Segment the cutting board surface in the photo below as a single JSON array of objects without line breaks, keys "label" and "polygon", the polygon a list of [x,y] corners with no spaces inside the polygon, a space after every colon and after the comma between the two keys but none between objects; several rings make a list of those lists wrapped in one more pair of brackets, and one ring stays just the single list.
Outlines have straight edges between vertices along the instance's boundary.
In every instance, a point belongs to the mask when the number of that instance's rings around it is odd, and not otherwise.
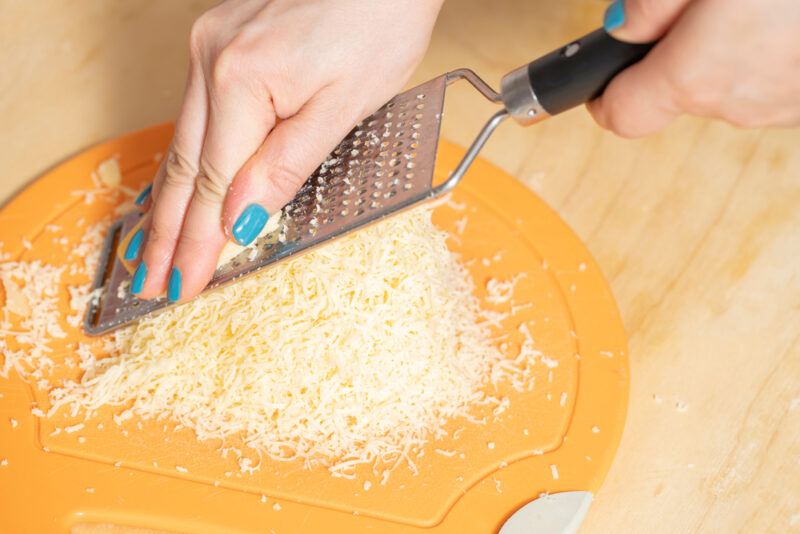
[{"label": "cutting board surface", "polygon": [[[332,478],[325,469],[305,470],[298,462],[265,462],[254,475],[242,474],[233,459],[219,456],[219,442],[198,442],[189,429],[177,430],[170,421],[113,423],[109,409],[96,414],[79,432],[53,434],[54,430],[82,421],[61,413],[49,421],[30,415],[31,400],[46,408],[47,395],[14,377],[0,380],[0,412],[20,422],[14,429],[0,420],[0,457],[9,461],[0,471],[0,528],[5,531],[60,532],[77,523],[102,522],[189,532],[206,531],[212,525],[232,531],[307,531],[348,532],[369,527],[384,532],[406,532],[415,529],[449,532],[487,532],[497,528],[515,510],[544,491],[597,490],[611,462],[623,428],[628,393],[628,366],[623,329],[612,297],[588,251],[552,210],[513,178],[479,159],[448,201],[435,207],[434,222],[453,236],[448,245],[468,264],[479,298],[485,298],[489,279],[508,280],[521,274],[510,303],[483,306],[502,312],[517,308],[501,325],[511,347],[521,342],[520,325],[527,324],[539,350],[557,366],[537,365],[533,390],[522,393],[503,386],[494,395],[509,397],[511,407],[495,418],[488,409],[486,426],[453,421],[449,430],[465,427],[458,437],[430,443],[417,463],[419,475],[400,467],[384,486],[364,467],[354,480]],[[36,181],[0,211],[0,239],[14,259],[62,265],[74,261],[68,254],[88,225],[112,216],[114,205],[100,198],[89,205],[71,192],[92,187],[90,175],[101,161],[118,156],[125,186],[137,189],[151,179],[173,131],[169,124],[137,132],[92,148],[63,163]],[[443,142],[437,160],[438,180],[455,167],[464,149]],[[55,361],[71,351],[83,335],[64,324],[69,337],[56,345]],[[57,243],[44,226],[59,225],[70,242]],[[63,295],[67,287],[84,279],[65,277]],[[33,244],[29,250],[21,245],[23,236]],[[459,451],[453,457],[435,451]],[[373,482],[369,491],[364,491],[364,480]]]}]

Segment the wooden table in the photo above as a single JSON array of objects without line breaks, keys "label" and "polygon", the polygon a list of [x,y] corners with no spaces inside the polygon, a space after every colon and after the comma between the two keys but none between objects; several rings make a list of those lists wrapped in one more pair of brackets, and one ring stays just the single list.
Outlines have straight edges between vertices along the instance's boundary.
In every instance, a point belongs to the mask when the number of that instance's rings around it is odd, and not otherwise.
[{"label": "wooden table", "polygon": [[[800,130],[742,131],[720,123],[684,118],[658,136],[639,141],[621,140],[596,128],[582,109],[528,129],[505,124],[482,154],[526,183],[554,207],[589,245],[612,285],[630,337],[632,387],[627,428],[615,463],[582,532],[800,532]],[[207,0],[46,1],[28,2],[0,0],[0,163],[0,199],[4,199],[54,163],[99,140],[174,117],[180,101],[185,70],[187,33],[192,19],[214,2]],[[419,82],[454,67],[470,66],[495,85],[504,72],[598,25],[605,3],[599,0],[506,0],[497,2],[450,0],[441,16],[428,54],[412,81]],[[453,92],[446,111],[445,136],[466,145],[489,111],[472,92]]]}]

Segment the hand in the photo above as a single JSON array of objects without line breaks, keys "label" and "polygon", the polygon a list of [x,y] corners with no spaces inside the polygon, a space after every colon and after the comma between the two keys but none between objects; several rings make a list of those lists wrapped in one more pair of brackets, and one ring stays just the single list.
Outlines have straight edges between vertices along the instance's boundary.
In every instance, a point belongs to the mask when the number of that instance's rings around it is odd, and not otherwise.
[{"label": "hand", "polygon": [[602,96],[587,106],[598,124],[625,137],[638,137],[655,132],[683,113],[723,119],[735,125],[746,127],[799,125],[800,120],[800,7],[795,0],[626,0],[618,0],[606,11],[605,26],[618,39],[633,42],[646,42],[664,37],[643,61],[629,68],[613,79]]},{"label": "hand", "polygon": [[306,179],[354,125],[400,91],[423,55],[442,0],[228,0],[199,17],[192,28],[190,42],[190,66],[185,96],[169,151],[154,180],[144,227],[144,249],[131,288],[142,298],[152,298],[166,291],[171,301],[190,299],[202,291],[212,277],[220,252],[230,237],[242,244],[250,244],[269,218],[291,200]]}]

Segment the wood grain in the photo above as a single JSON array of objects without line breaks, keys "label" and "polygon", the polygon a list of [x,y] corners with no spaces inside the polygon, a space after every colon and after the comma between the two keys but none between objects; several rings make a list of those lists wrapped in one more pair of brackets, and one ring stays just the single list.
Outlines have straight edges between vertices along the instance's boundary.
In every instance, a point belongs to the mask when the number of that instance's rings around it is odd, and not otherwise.
[{"label": "wood grain", "polygon": [[[684,117],[661,134],[644,140],[624,141],[599,130],[581,109],[530,128],[504,124],[482,155],[516,176],[550,203],[587,243],[606,273],[620,306],[630,338],[632,389],[628,424],[617,459],[587,519],[582,532],[800,532],[800,130],[744,131],[719,123]],[[176,116],[185,74],[187,32],[192,19],[214,2],[131,0],[120,2],[90,0],[22,2],[0,0],[0,141],[0,159],[3,163],[0,199],[5,198],[54,163],[99,140]],[[598,0],[505,0],[491,3],[474,0],[451,0],[444,8],[427,55],[413,81],[418,82],[455,67],[469,66],[495,85],[504,72],[598,25],[605,3]],[[448,94],[444,135],[462,144],[468,143],[491,109],[473,92],[459,88]]]}]

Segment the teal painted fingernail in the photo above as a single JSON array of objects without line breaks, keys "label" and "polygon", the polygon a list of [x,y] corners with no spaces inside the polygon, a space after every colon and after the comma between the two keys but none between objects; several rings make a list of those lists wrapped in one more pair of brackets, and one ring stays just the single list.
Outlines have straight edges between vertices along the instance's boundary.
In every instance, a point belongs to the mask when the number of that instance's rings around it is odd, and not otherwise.
[{"label": "teal painted fingernail", "polygon": [[134,294],[138,294],[142,291],[143,287],[146,277],[147,272],[147,268],[144,262],[141,262],[138,266],[134,274],[131,284],[131,292]]},{"label": "teal painted fingernail", "polygon": [[269,216],[266,210],[258,204],[249,204],[237,219],[233,226],[232,231],[233,237],[240,245],[245,246],[249,245],[259,234],[267,223]]},{"label": "teal painted fingernail", "polygon": [[169,302],[175,302],[179,300],[181,291],[181,273],[178,268],[173,266],[168,283],[168,288],[167,295]]},{"label": "teal painted fingernail", "polygon": [[619,28],[625,23],[624,0],[614,0],[614,2],[609,6],[605,12],[603,25],[605,30],[609,32]]},{"label": "teal painted fingernail", "polygon": [[129,242],[124,254],[124,259],[129,261],[133,260],[138,256],[144,236],[143,229],[140,228],[133,236]]},{"label": "teal painted fingernail", "polygon": [[151,183],[141,191],[135,200],[135,204],[139,206],[143,205],[146,200],[149,196],[152,190],[152,183]]}]

